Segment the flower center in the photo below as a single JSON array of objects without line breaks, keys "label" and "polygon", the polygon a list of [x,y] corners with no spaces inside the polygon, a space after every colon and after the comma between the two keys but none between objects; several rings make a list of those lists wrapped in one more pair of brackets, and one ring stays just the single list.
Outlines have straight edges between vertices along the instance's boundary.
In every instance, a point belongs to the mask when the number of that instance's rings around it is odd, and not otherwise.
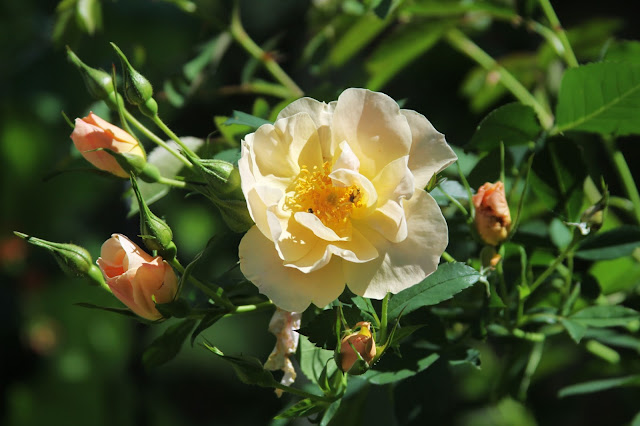
[{"label": "flower center", "polygon": [[294,212],[304,211],[313,214],[319,218],[324,225],[336,231],[344,229],[353,210],[364,205],[360,189],[355,185],[342,187],[334,185],[329,175],[330,171],[329,162],[325,162],[320,170],[316,165],[310,171],[306,166],[302,166],[301,170],[293,185],[293,193],[286,198],[285,207]]}]

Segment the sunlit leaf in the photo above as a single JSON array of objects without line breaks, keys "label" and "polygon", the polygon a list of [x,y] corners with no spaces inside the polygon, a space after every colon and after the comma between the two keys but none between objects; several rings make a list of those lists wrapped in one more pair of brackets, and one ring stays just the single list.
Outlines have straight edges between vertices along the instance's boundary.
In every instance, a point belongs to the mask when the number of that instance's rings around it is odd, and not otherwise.
[{"label": "sunlit leaf", "polygon": [[535,140],[542,129],[538,123],[534,110],[530,107],[519,103],[512,103],[500,107],[488,114],[478,126],[470,142],[466,147],[468,149],[476,149],[482,151],[490,151],[499,147],[501,141],[506,146],[525,144]]},{"label": "sunlit leaf", "polygon": [[225,125],[237,124],[244,125],[257,129],[259,127],[264,124],[270,124],[270,121],[252,115],[244,112],[234,110],[232,116],[223,123]]},{"label": "sunlit leaf", "polygon": [[555,132],[559,133],[570,130],[578,130],[598,133],[606,135],[624,135],[640,133],[640,65],[628,63],[600,62],[570,69],[565,72],[560,89],[556,114],[557,118]]},{"label": "sunlit leaf", "polygon": [[424,306],[434,305],[451,298],[456,294],[476,283],[481,277],[480,273],[476,270],[462,263],[448,263],[440,265],[436,271],[420,283],[400,292],[392,297],[388,306],[388,316],[390,320],[396,318],[404,309],[404,315]]}]

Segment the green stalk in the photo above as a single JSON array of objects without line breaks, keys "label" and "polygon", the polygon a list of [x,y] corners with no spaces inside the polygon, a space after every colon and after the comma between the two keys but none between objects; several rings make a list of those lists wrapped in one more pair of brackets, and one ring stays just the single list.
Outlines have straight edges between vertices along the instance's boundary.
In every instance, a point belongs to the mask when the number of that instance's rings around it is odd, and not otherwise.
[{"label": "green stalk", "polygon": [[387,293],[383,299],[382,304],[380,322],[380,327],[378,339],[379,342],[385,342],[386,340],[388,317],[388,304],[390,296],[390,293]]},{"label": "green stalk", "polygon": [[564,56],[565,60],[570,67],[578,67],[579,64],[567,37],[566,33],[562,27],[560,22],[549,0],[538,0],[553,30],[556,34],[564,49]]},{"label": "green stalk", "polygon": [[336,398],[331,398],[314,394],[309,393],[299,389],[284,385],[280,383],[276,382],[274,385],[275,388],[280,389],[286,392],[299,396],[303,398],[307,398],[318,401],[333,402]]},{"label": "green stalk", "polygon": [[186,182],[178,180],[168,178],[164,177],[160,177],[157,182],[166,185],[178,188],[184,188],[187,186]]},{"label": "green stalk", "polygon": [[183,151],[192,157],[197,157],[195,153],[187,146],[183,143],[177,135],[162,121],[158,115],[154,115],[156,116],[151,117],[152,121],[168,136],[181,147]]},{"label": "green stalk", "polygon": [[290,89],[279,84],[275,84],[261,81],[255,81],[248,83],[244,83],[240,85],[221,87],[218,91],[221,95],[244,94],[260,94],[278,97],[284,99],[288,99],[292,97]]},{"label": "green stalk", "polygon": [[445,251],[442,255],[441,257],[446,261],[450,263],[455,263],[456,261],[450,254]]},{"label": "green stalk", "polygon": [[[190,274],[189,280],[214,301],[214,303],[225,307],[230,313],[236,311],[237,307],[223,295],[223,289],[215,284],[206,285]],[[180,274],[184,274],[185,269],[175,258],[169,262]]]},{"label": "green stalk", "polygon": [[184,164],[187,167],[191,169],[194,168],[190,161],[177,151],[152,132],[135,118],[128,110],[124,110],[125,117],[132,124],[148,138],[153,142],[159,146],[165,149]]},{"label": "green stalk", "polygon": [[640,224],[640,195],[628,165],[622,153],[617,148],[614,140],[610,138],[603,138],[605,147],[615,166],[624,188],[633,206],[633,211],[637,222]]},{"label": "green stalk", "polygon": [[530,287],[531,293],[533,293],[553,272],[565,259],[573,250],[579,241],[575,237],[572,241],[563,251],[543,273],[534,281]]},{"label": "green stalk", "polygon": [[494,71],[498,73],[500,77],[500,82],[523,104],[531,106],[535,111],[543,127],[547,129],[551,127],[554,121],[553,117],[535,97],[507,70],[503,67],[493,58],[478,46],[463,33],[460,30],[453,28],[446,34],[446,38],[452,46],[472,59],[488,71]]},{"label": "green stalk", "polygon": [[262,63],[275,79],[288,89],[293,97],[301,97],[305,94],[288,75],[282,69],[275,60],[254,42],[248,35],[243,27],[240,19],[239,8],[236,6],[233,10],[230,30],[233,37],[249,54]]}]

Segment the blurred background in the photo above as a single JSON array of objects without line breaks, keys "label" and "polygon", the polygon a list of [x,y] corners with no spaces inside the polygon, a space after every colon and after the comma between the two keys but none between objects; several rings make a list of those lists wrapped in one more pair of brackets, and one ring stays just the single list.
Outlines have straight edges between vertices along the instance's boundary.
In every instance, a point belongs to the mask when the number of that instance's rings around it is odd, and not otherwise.
[{"label": "blurred background", "polygon": [[[235,425],[266,424],[285,404],[269,390],[240,384],[230,368],[199,346],[186,344],[175,360],[148,372],[141,363],[142,351],[165,327],[148,327],[120,316],[76,306],[80,301],[106,306],[120,306],[114,298],[83,280],[65,277],[49,254],[12,236],[15,230],[52,241],[71,242],[86,247],[96,259],[102,243],[114,232],[138,235],[138,217],[128,218],[123,182],[93,173],[72,170],[87,167],[70,142],[70,128],[61,115],[62,110],[72,119],[85,116],[90,110],[107,115],[106,107],[92,102],[76,69],[66,60],[65,45],[69,46],[89,65],[107,70],[118,61],[108,42],[116,43],[155,86],[162,117],[178,135],[204,137],[220,134],[213,117],[230,115],[234,109],[269,116],[281,99],[238,92],[238,86],[248,74],[269,78],[237,44],[217,38],[228,24],[232,3],[227,1],[107,0],[100,2],[100,14],[91,11],[96,2],[81,0],[4,0],[0,10],[0,425]],[[509,99],[503,92],[483,98],[473,89],[472,62],[440,42],[392,77],[377,82],[367,78],[362,61],[371,57],[373,47],[365,47],[339,65],[325,66],[323,46],[309,53],[308,42],[338,15],[357,16],[359,1],[256,0],[239,2],[243,23],[252,38],[272,53],[308,96],[327,101],[334,100],[346,86],[373,86],[425,115],[453,146],[464,147],[480,120],[492,108]],[[558,383],[574,383],[589,372],[612,368],[579,352],[568,339],[545,357],[532,385],[528,406],[509,399],[498,400],[491,378],[497,375],[506,356],[483,348],[483,370],[463,368],[455,372],[440,364],[399,385],[396,416],[404,424],[517,425],[572,425],[623,424],[638,408],[639,394],[614,391],[580,399],[555,400]],[[204,199],[172,192],[155,207],[173,228],[181,258],[187,261],[204,248],[209,237],[224,228],[214,207]],[[602,45],[610,37],[640,39],[640,18],[630,13],[629,1],[554,1],[560,19],[567,28],[586,24],[594,38],[589,46]],[[224,319],[202,334],[227,353],[248,353],[265,361],[275,340],[266,330],[269,312]],[[497,57],[515,52],[528,59],[540,46],[539,38],[506,22],[479,27],[474,40]],[[384,407],[385,387],[372,387],[363,393],[357,424],[394,424]],[[237,235],[211,253],[201,273],[214,276],[236,262]],[[639,151],[631,141],[620,145],[629,159]],[[531,2],[517,1],[517,7],[526,8]],[[201,64],[202,51],[210,52]]]}]

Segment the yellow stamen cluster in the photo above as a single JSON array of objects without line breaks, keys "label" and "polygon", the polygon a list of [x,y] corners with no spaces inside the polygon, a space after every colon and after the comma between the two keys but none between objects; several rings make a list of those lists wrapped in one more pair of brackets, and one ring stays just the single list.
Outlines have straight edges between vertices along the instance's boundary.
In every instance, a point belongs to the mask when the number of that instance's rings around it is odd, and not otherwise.
[{"label": "yellow stamen cluster", "polygon": [[304,165],[292,187],[293,194],[288,197],[285,202],[285,207],[295,212],[305,211],[315,215],[328,227],[338,232],[346,226],[353,210],[364,205],[360,189],[355,185],[344,187],[334,186],[329,175],[331,171],[329,162],[325,162],[320,170],[316,165],[311,171]]}]

